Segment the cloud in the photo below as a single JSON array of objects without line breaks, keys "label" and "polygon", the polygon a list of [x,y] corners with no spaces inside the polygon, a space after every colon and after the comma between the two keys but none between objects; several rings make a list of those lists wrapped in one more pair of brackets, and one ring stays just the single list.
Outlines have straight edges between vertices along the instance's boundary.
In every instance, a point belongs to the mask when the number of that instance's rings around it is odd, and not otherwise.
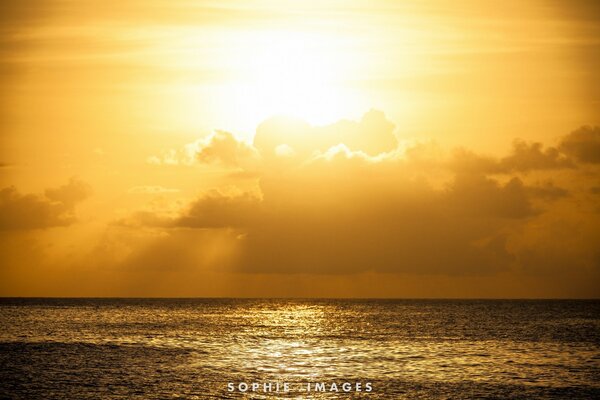
[{"label": "cloud", "polygon": [[283,117],[270,118],[258,126],[253,144],[265,160],[273,160],[282,154],[284,148],[286,155],[294,155],[300,159],[306,159],[316,152],[324,153],[332,147],[341,144],[345,145],[350,151],[361,151],[366,154],[372,156],[396,150],[398,141],[394,133],[395,128],[393,123],[386,118],[383,112],[375,110],[371,110],[364,115],[360,121],[342,120],[333,124],[321,127],[314,127],[301,120]]},{"label": "cloud", "polygon": [[222,228],[237,228],[246,226],[256,219],[261,209],[262,200],[256,193],[233,190],[210,190],[203,193],[194,200],[184,205],[177,202],[167,202],[160,198],[148,204],[144,209],[136,211],[115,221],[112,225],[127,227],[177,228],[215,229]]},{"label": "cloud", "polygon": [[[262,197],[249,193],[225,194],[217,191],[203,194],[183,212],[166,225],[173,228],[216,229],[232,229],[231,239],[239,257],[233,265],[240,271],[266,273],[300,273],[337,274],[370,271],[378,272],[457,275],[485,275],[509,268],[515,257],[507,248],[508,234],[516,223],[535,217],[543,211],[532,204],[534,194],[550,192],[556,187],[540,188],[527,186],[517,177],[505,183],[480,175],[458,174],[446,188],[433,189],[424,181],[410,177],[410,167],[393,158],[370,157],[361,152],[352,152],[344,146],[336,146],[323,154],[315,156],[298,168],[283,173],[279,170],[265,172],[259,180]],[[146,216],[149,223],[157,224],[153,216]]]},{"label": "cloud", "polygon": [[260,211],[260,198],[253,194],[247,192],[231,195],[225,194],[219,191],[213,190],[195,200],[183,214],[174,221],[174,225],[180,227],[203,228],[241,227],[249,225],[256,220],[257,215]]},{"label": "cloud", "polygon": [[533,170],[546,170],[568,168],[573,168],[573,163],[563,155],[554,147],[549,147],[544,150],[542,143],[530,143],[520,140],[516,140],[513,144],[512,154],[501,159],[498,164],[498,170],[505,172],[515,172],[513,171],[525,172]]},{"label": "cloud", "polygon": [[255,148],[241,140],[237,138],[231,133],[221,130],[217,130],[209,135],[194,142],[187,144],[178,150],[172,149],[165,151],[159,156],[152,156],[148,157],[147,162],[155,165],[185,165],[189,166],[197,164],[211,164],[223,166],[229,168],[242,168],[249,169],[256,165],[258,154]]},{"label": "cloud", "polygon": [[204,163],[221,163],[226,166],[231,166],[236,167],[243,166],[248,159],[253,159],[257,156],[254,148],[239,140],[231,133],[218,130],[209,136],[197,142],[196,157],[199,162]]},{"label": "cloud", "polygon": [[479,175],[457,175],[448,194],[450,202],[461,215],[518,219],[530,217],[538,213],[533,207],[527,194],[527,189],[520,178],[512,178],[506,184],[502,185],[495,180]]},{"label": "cloud", "polygon": [[[169,237],[182,230],[219,234],[220,246],[236,254],[226,264],[238,272],[268,274],[306,274],[329,275],[368,273],[462,276],[486,276],[513,271],[543,271],[543,254],[550,245],[566,260],[569,254],[582,255],[572,263],[582,268],[595,259],[588,240],[571,244],[569,251],[559,250],[560,235],[523,234],[557,223],[546,218],[565,206],[563,218],[568,221],[578,214],[569,205],[577,196],[577,179],[589,179],[575,167],[575,160],[558,148],[517,140],[509,154],[499,157],[486,156],[464,149],[455,150],[450,157],[433,143],[420,143],[401,149],[390,124],[382,113],[372,111],[357,122],[342,121],[325,127],[314,127],[300,121],[281,118],[270,119],[259,126],[251,152],[230,134],[216,134],[203,140],[196,150],[203,162],[235,165],[243,174],[249,171],[240,167],[239,154],[257,154],[252,176],[258,178],[255,190],[207,191],[176,212],[162,215],[154,211],[145,211],[132,215],[133,225],[164,229]],[[166,249],[158,238],[151,246]]]},{"label": "cloud", "polygon": [[72,179],[65,185],[55,188],[46,189],[43,195],[33,194],[21,194],[14,186],[3,188],[0,192],[0,230],[17,230],[40,229],[61,226],[68,226],[76,220],[74,211],[76,204],[86,199],[91,193],[89,186],[83,182],[76,179]]},{"label": "cloud", "polygon": [[[461,204],[469,196],[454,187],[447,194],[430,189],[418,182],[405,182],[402,190],[394,189],[392,177],[381,185],[367,185],[368,173],[361,178],[335,183],[331,181],[335,174],[324,171],[324,180],[309,181],[265,182],[263,187],[265,213],[254,225],[250,226],[242,240],[243,251],[240,269],[247,271],[297,273],[301,272],[323,274],[353,273],[363,271],[429,274],[486,274],[506,267],[510,257],[504,245],[505,239],[497,228],[505,225],[503,209],[496,211],[493,206],[485,205],[477,211],[467,210],[472,214],[484,214],[476,218],[467,218]],[[493,199],[494,195],[505,190],[492,186],[487,199],[482,199],[482,203]],[[302,198],[296,197],[303,192],[309,195]],[[291,185],[296,189],[289,194]]]},{"label": "cloud", "polygon": [[231,177],[255,177],[260,169],[285,168],[293,168],[315,156],[331,157],[336,152],[344,149],[353,154],[368,157],[381,157],[398,149],[398,141],[394,133],[395,127],[381,111],[371,110],[358,121],[343,120],[327,126],[312,126],[303,121],[287,117],[273,117],[258,125],[252,145],[242,141],[229,132],[217,130],[205,137],[188,144],[179,149],[169,149],[158,155],[148,156],[147,163],[157,165],[214,165],[238,170]]},{"label": "cloud", "polygon": [[62,203],[69,209],[73,209],[76,204],[88,198],[91,194],[91,187],[86,183],[72,177],[67,184],[56,188],[49,188],[44,191],[45,197],[54,202]]},{"label": "cloud", "polygon": [[452,159],[449,162],[449,167],[454,171],[461,173],[469,173],[474,172],[479,174],[483,173],[487,174],[492,173],[500,173],[501,171],[499,167],[498,162],[495,158],[477,154],[469,150],[462,148],[458,148],[453,151]]},{"label": "cloud", "polygon": [[478,173],[501,174],[509,174],[517,172],[525,172],[549,170],[567,169],[576,167],[573,161],[560,152],[556,147],[550,147],[544,148],[543,144],[538,142],[533,143],[529,143],[522,140],[515,140],[510,154],[499,159],[492,157],[479,155],[465,149],[459,149],[455,150],[451,164],[454,169],[462,172],[473,171]]},{"label": "cloud", "polygon": [[547,200],[554,200],[565,197],[569,196],[569,191],[561,187],[557,187],[552,181],[548,181],[540,185],[534,186],[529,187],[528,189],[530,196]]},{"label": "cloud", "polygon": [[193,143],[187,144],[180,149],[177,150],[173,149],[165,150],[159,155],[155,155],[149,156],[146,160],[148,164],[170,166],[177,166],[181,165],[186,166],[190,166],[196,164],[196,154],[199,141]]},{"label": "cloud", "polygon": [[600,211],[592,212],[580,201],[576,201],[577,206],[585,209],[580,213],[573,213],[574,204],[567,204],[563,207],[556,207],[553,212],[544,214],[533,223],[523,227],[521,241],[515,244],[515,252],[518,258],[518,265],[526,274],[549,276],[567,276],[575,274],[600,272],[600,252],[597,245],[598,238],[600,234]]},{"label": "cloud", "polygon": [[188,200],[184,201],[176,198],[161,196],[165,193],[159,193],[160,195],[156,196],[152,196],[150,201],[146,203],[140,208],[133,212],[128,212],[111,222],[111,226],[130,228],[140,228],[144,227],[153,228],[169,228],[174,227],[174,220],[180,215],[187,205]]},{"label": "cloud", "polygon": [[600,163],[600,127],[583,126],[567,135],[562,139],[559,147],[560,150],[582,163],[587,163],[596,164]]}]

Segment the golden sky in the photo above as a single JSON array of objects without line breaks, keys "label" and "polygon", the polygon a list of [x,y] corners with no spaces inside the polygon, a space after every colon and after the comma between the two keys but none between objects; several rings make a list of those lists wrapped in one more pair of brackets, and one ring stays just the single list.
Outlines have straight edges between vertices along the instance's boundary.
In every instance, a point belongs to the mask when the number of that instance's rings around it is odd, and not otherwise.
[{"label": "golden sky", "polygon": [[254,296],[379,297],[600,297],[600,78],[600,7],[597,2],[580,0],[484,1],[232,1],[142,0],[116,1],[25,0],[0,3],[0,296]]}]

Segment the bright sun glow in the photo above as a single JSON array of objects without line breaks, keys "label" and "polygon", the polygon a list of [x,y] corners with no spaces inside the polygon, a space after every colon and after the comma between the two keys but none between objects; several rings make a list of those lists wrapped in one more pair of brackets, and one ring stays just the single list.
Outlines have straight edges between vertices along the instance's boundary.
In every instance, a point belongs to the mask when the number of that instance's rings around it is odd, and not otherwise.
[{"label": "bright sun glow", "polygon": [[258,116],[263,119],[273,115],[280,114],[298,117],[315,124],[329,123],[345,115],[352,114],[358,107],[355,94],[343,86],[343,80],[349,76],[349,70],[358,66],[358,60],[352,58],[350,52],[344,52],[344,45],[330,35],[288,31],[238,32],[234,39],[237,50],[230,53],[227,63],[232,75],[227,80],[221,92],[227,98],[238,117],[254,119]]}]

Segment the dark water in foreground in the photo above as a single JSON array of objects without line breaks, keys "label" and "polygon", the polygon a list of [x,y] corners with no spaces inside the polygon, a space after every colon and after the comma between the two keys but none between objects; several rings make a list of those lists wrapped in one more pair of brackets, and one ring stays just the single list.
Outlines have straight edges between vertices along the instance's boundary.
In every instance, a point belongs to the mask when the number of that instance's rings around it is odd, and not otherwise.
[{"label": "dark water in foreground", "polygon": [[[600,301],[579,301],[311,300],[239,300],[191,299],[187,300],[129,299],[0,299],[0,398],[29,399],[61,399],[276,398],[367,398],[371,399],[504,398],[600,398]],[[289,393],[231,393],[227,391],[227,382],[278,382],[291,384]],[[340,392],[310,393],[298,390],[308,382],[323,382],[328,391],[335,382]],[[343,382],[372,384],[372,392],[343,392]]]}]

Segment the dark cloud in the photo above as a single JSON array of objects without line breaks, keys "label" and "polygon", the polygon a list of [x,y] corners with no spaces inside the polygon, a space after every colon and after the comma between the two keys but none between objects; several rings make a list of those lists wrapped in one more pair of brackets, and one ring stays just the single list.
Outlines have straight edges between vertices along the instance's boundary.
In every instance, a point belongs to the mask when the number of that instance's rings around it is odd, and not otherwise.
[{"label": "dark cloud", "polygon": [[[296,121],[273,119],[262,125],[254,142],[259,164],[253,175],[259,178],[256,192],[232,192],[214,191],[205,193],[176,214],[161,216],[150,211],[132,215],[133,225],[167,228],[171,232],[182,230],[219,232],[221,243],[237,255],[227,261],[234,271],[274,274],[304,273],[309,274],[338,274],[370,272],[451,275],[489,275],[519,267],[534,271],[532,264],[545,259],[540,254],[557,236],[539,243],[535,240],[519,247],[523,230],[542,222],[557,200],[569,198],[570,192],[544,177],[559,170],[563,173],[574,174],[574,162],[556,148],[517,140],[508,156],[497,158],[487,157],[462,149],[455,151],[451,162],[446,161],[434,145],[417,145],[407,150],[404,157],[394,150],[393,129],[381,113],[373,112],[356,124],[343,122],[323,128],[316,128]],[[235,162],[240,144],[233,136],[211,137],[202,148],[211,150],[207,157],[211,159],[218,154],[231,154],[230,160]],[[345,125],[361,134],[344,135],[336,130]],[[587,254],[589,249],[585,246],[578,252]]]},{"label": "dark cloud", "polygon": [[242,242],[243,250],[240,265],[241,270],[277,273],[349,273],[362,271],[399,272],[458,275],[469,274],[487,274],[507,267],[512,257],[506,249],[505,240],[498,228],[504,225],[504,215],[488,215],[495,211],[504,212],[486,204],[500,189],[493,187],[487,199],[482,199],[483,206],[469,218],[459,203],[465,201],[460,189],[452,189],[447,195],[428,189],[415,182],[403,191],[395,192],[384,184],[375,191],[361,192],[363,182],[357,183],[354,189],[346,185],[336,185],[331,182],[316,182],[314,186],[299,186],[291,197],[300,192],[310,193],[310,200],[289,201],[271,197],[265,191],[265,215],[247,230]]},{"label": "dark cloud", "polygon": [[600,214],[570,215],[571,219],[557,210],[554,214],[548,214],[535,224],[525,227],[526,240],[522,242],[516,252],[518,259],[518,266],[527,273],[540,275],[573,274],[592,271],[600,272],[600,255],[597,244],[598,243],[600,218]]},{"label": "dark cloud", "polygon": [[75,205],[88,197],[90,193],[89,185],[72,178],[69,183],[60,187],[46,190],[44,195],[30,194],[20,194],[14,186],[0,190],[0,230],[15,230],[38,229],[70,225],[76,220],[74,212]]},{"label": "dark cloud", "polygon": [[539,189],[527,186],[516,177],[504,184],[484,176],[470,174],[458,175],[446,190],[434,190],[421,181],[402,177],[405,166],[394,161],[374,163],[367,158],[340,151],[336,156],[315,158],[301,168],[282,174],[273,172],[264,174],[259,181],[263,199],[251,193],[224,194],[216,191],[202,195],[179,216],[166,223],[151,214],[143,217],[149,225],[202,229],[231,229],[231,239],[240,254],[233,265],[240,271],[271,273],[313,273],[334,274],[366,271],[461,275],[483,275],[508,268],[515,258],[507,248],[507,230],[515,223],[538,215],[541,211],[533,207],[529,195]]},{"label": "dark cloud", "polygon": [[516,140],[513,144],[513,149],[510,155],[501,159],[498,164],[499,171],[506,172],[525,172],[535,170],[546,170],[568,168],[573,168],[573,163],[565,157],[554,147],[549,147],[544,149],[542,143],[530,143],[520,140]]},{"label": "dark cloud", "polygon": [[174,221],[174,226],[198,228],[244,227],[256,222],[260,212],[260,200],[257,196],[250,193],[245,193],[230,195],[226,195],[216,190],[202,196],[191,204],[185,213]]},{"label": "dark cloud", "polygon": [[490,174],[501,173],[502,171],[499,166],[498,160],[494,158],[477,154],[475,152],[462,148],[458,148],[453,151],[453,155],[450,161],[450,168],[459,173],[473,173],[482,174],[480,173]]},{"label": "dark cloud", "polygon": [[482,175],[465,174],[457,176],[448,194],[449,200],[459,214],[474,216],[519,219],[533,216],[538,213],[531,204],[528,194],[528,189],[519,178],[513,178],[504,185],[499,184],[496,180],[490,179]]},{"label": "dark cloud", "polygon": [[553,182],[549,181],[544,183],[537,186],[531,186],[527,189],[530,196],[536,198],[540,198],[546,200],[554,200],[565,197],[569,196],[569,191],[563,188],[555,186]]},{"label": "dark cloud", "polygon": [[501,174],[508,174],[518,172],[525,172],[563,169],[575,167],[574,163],[556,148],[552,147],[545,148],[540,142],[530,143],[520,140],[515,140],[510,154],[500,159],[479,155],[473,152],[463,149],[456,150],[451,164],[454,170],[464,172],[473,171],[478,173]]},{"label": "dark cloud", "polygon": [[559,147],[561,151],[582,163],[590,163],[595,164],[600,163],[600,127],[583,126],[567,135],[562,139]]},{"label": "dark cloud", "polygon": [[88,198],[91,193],[91,189],[89,185],[77,179],[72,178],[68,184],[55,188],[49,188],[44,191],[45,197],[52,201],[63,204],[69,209],[71,209],[78,203]]}]

